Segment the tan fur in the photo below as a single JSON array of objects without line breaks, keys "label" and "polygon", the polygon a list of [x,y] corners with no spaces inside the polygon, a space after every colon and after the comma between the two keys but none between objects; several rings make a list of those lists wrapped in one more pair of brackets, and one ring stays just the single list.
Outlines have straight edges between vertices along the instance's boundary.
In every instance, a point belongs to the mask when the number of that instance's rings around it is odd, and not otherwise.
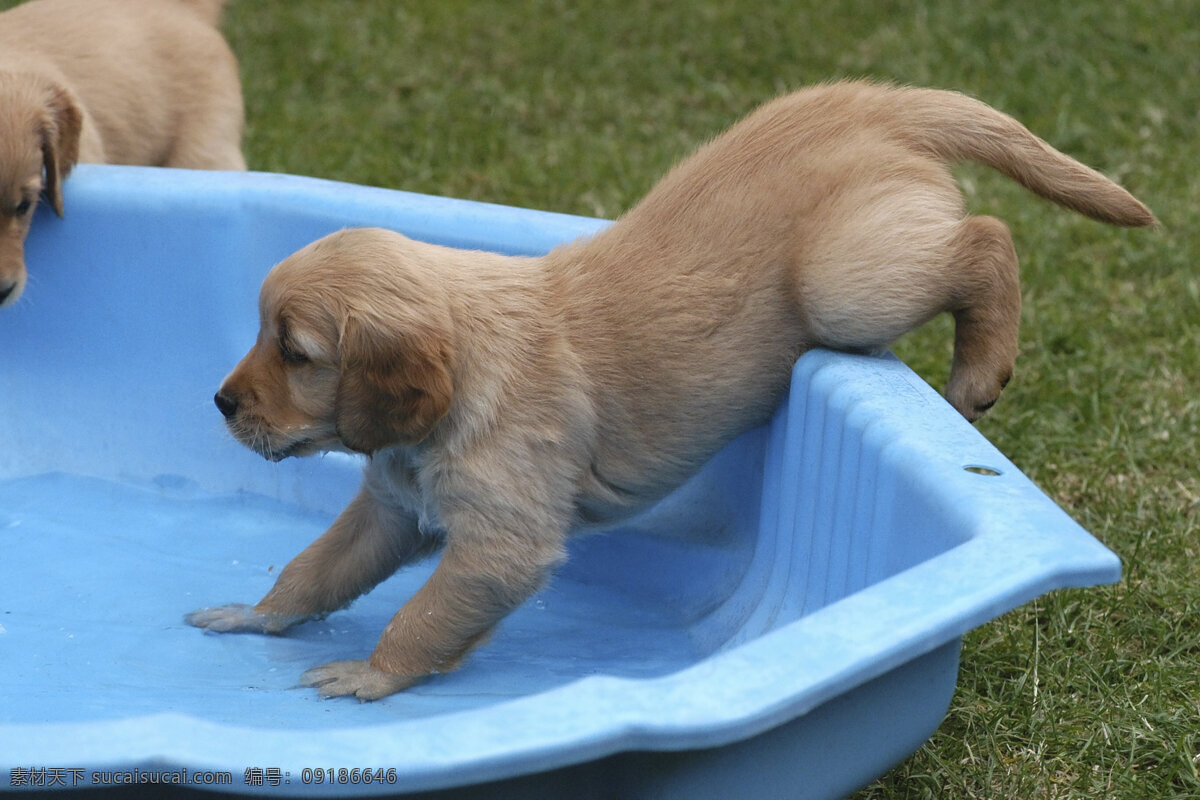
[{"label": "tan fur", "polygon": [[243,103],[236,59],[215,26],[225,0],[32,0],[0,14],[0,307],[16,302],[26,283],[23,246],[39,194],[62,216],[62,181],[77,162],[240,170],[246,167],[240,147],[243,124]]},{"label": "tan fur", "polygon": [[1066,206],[1119,225],[1151,225],[1151,213],[1123,189],[1046,145],[1013,120],[960,94],[849,83],[802,90],[767,104],[670,172],[644,200],[608,229],[539,258],[514,258],[429,245],[378,229],[345,230],[310,244],[275,267],[262,285],[259,341],[225,380],[215,399],[236,437],[270,459],[338,449],[370,453],[362,492],[324,535],[291,562],[258,606],[223,606],[194,613],[188,621],[210,629],[272,631],[343,607],[402,565],[445,544],[432,578],[396,613],[368,661],[336,662],[307,672],[304,681],[327,694],[377,698],[456,665],[503,616],[531,595],[562,557],[571,526],[611,522],[644,506],[681,483],[731,438],[767,419],[785,391],[794,359],[812,346],[875,350],[943,311],[956,319],[956,347],[947,396],[971,419],[992,405],[1014,368],[1020,300],[1016,256],[1005,224],[990,217],[969,217],[946,163],[957,158],[979,159]]}]

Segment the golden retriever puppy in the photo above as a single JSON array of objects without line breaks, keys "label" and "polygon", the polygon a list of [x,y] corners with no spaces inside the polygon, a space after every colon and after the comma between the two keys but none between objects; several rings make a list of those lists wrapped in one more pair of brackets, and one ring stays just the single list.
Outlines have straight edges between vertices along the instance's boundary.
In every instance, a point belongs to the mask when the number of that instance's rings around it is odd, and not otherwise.
[{"label": "golden retriever puppy", "polygon": [[241,170],[246,166],[240,148],[244,115],[237,61],[216,27],[224,0],[32,0],[0,14],[0,307],[16,302],[25,285],[24,243],[38,198],[43,194],[59,216],[63,213],[61,183],[76,162]]},{"label": "golden retriever puppy", "polygon": [[943,311],[955,315],[957,337],[947,397],[970,420],[993,405],[1014,368],[1020,299],[1016,258],[1007,228],[996,218],[969,216],[947,164],[965,158],[991,165],[1044,197],[1100,220],[1129,227],[1154,224],[1147,208],[1108,179],[1051,148],[1014,120],[962,94],[851,82],[801,90],[768,103],[671,171],[644,200],[603,232],[531,259],[431,246],[379,228],[344,230],[309,245],[274,267],[261,287],[259,340],[224,381],[214,400],[237,439],[270,460],[336,450],[370,455],[361,491],[326,533],[291,561],[258,605],[230,605],[196,611],[186,621],[209,630],[275,632],[344,607],[402,565],[440,548],[442,557],[427,583],[395,614],[367,660],[335,662],[307,671],[301,681],[325,694],[378,698],[457,665],[506,615],[539,587],[562,558],[568,530],[618,520],[674,489],[733,437],[766,421],[786,390],[795,358],[812,347],[876,350]]}]

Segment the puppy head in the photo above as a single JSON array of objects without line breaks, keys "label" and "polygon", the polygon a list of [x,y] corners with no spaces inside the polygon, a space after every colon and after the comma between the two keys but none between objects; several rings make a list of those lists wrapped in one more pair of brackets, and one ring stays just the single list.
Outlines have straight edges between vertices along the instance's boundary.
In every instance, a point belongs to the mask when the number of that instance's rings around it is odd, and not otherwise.
[{"label": "puppy head", "polygon": [[332,234],[306,247],[281,262],[266,276],[260,296],[260,331],[255,345],[224,381],[215,399],[233,435],[271,461],[333,449],[370,454],[392,446],[418,444],[449,411],[452,395],[452,329],[446,294],[423,248],[398,234],[377,229],[351,229]]},{"label": "puppy head", "polygon": [[23,245],[40,195],[44,194],[59,216],[63,213],[61,183],[77,159],[82,118],[79,108],[64,90],[38,77],[26,74],[0,73],[0,171],[0,306],[10,305],[18,299],[26,283]]}]

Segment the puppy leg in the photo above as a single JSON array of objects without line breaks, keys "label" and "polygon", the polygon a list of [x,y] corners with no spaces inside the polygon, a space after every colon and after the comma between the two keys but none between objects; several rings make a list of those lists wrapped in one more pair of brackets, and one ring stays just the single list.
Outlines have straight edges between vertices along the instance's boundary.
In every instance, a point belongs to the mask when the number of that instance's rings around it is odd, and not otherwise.
[{"label": "puppy leg", "polygon": [[[178,122],[178,133],[163,166],[186,169],[244,171],[247,166],[241,147],[244,117],[241,96],[235,72],[227,77],[223,84],[209,88],[208,92],[187,109]],[[213,80],[219,82],[220,75],[212,75]]]},{"label": "puppy leg", "polygon": [[[176,77],[180,84],[176,89],[179,96],[175,102],[174,141],[163,166],[175,168],[242,171],[247,167],[241,148],[245,120],[244,105],[238,65],[235,57],[217,31],[209,29],[200,31],[193,40],[186,58],[179,61],[187,73]],[[187,65],[205,64],[201,71],[186,70]]]},{"label": "puppy leg", "polygon": [[240,171],[246,170],[247,166],[237,139],[232,134],[224,139],[213,137],[209,140],[197,140],[194,136],[187,138],[176,145],[164,166],[185,169]]},{"label": "puppy leg", "polygon": [[283,570],[273,587],[257,605],[233,604],[198,610],[185,617],[186,623],[216,632],[251,632],[277,634],[302,621],[320,617],[344,607],[393,573],[403,564],[427,554],[436,548],[437,541],[420,533],[414,517],[379,504],[364,489],[349,505],[326,532],[292,560]]},{"label": "puppy leg", "polygon": [[466,654],[486,639],[498,622],[536,591],[552,567],[561,560],[561,537],[540,546],[514,539],[498,547],[480,547],[478,541],[466,546],[450,538],[437,568],[423,587],[393,616],[368,661],[338,661],[308,670],[301,678],[301,684],[316,688],[326,697],[354,695],[363,700],[374,700],[405,688],[433,673],[449,671],[457,667]]},{"label": "puppy leg", "polygon": [[946,391],[947,400],[969,420],[975,421],[994,404],[1012,375],[1017,354],[1021,299],[1017,258],[1008,227],[994,217],[976,216],[964,220],[952,243],[956,271],[963,276],[963,287],[953,311],[955,322],[955,343],[952,367]]}]

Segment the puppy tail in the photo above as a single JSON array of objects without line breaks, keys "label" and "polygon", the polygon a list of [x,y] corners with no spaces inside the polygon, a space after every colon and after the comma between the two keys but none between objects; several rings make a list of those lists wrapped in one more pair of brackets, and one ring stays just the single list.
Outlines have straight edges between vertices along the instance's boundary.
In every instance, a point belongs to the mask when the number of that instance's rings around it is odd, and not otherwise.
[{"label": "puppy tail", "polygon": [[979,101],[955,92],[924,89],[907,89],[899,99],[906,125],[904,135],[919,147],[946,161],[970,160],[992,167],[1040,196],[1094,219],[1118,226],[1137,227],[1157,225],[1157,221],[1151,211],[1131,194],[1103,175],[1053,148],[1016,120]]},{"label": "puppy tail", "polygon": [[230,0],[178,0],[192,9],[207,22],[215,27],[219,25],[223,10]]}]

